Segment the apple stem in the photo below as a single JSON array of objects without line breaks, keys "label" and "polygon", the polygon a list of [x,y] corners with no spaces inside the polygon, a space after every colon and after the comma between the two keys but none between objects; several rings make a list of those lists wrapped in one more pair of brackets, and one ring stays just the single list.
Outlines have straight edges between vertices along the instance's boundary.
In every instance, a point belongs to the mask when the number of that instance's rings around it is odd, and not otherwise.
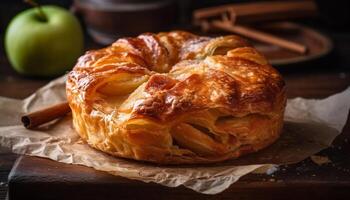
[{"label": "apple stem", "polygon": [[32,6],[37,8],[39,13],[39,16],[40,20],[45,21],[47,21],[47,17],[45,13],[43,11],[41,5],[33,0],[25,0],[23,1],[31,5]]}]

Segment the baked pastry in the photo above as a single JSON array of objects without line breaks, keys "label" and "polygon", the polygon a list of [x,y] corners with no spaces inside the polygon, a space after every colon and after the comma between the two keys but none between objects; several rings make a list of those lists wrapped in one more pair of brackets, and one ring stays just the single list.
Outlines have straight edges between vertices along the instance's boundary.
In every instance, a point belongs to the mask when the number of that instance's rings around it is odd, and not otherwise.
[{"label": "baked pastry", "polygon": [[72,110],[74,127],[81,137],[91,146],[114,156],[165,164],[196,163],[216,162],[238,157],[243,154],[257,151],[273,143],[280,135],[283,123],[283,115],[286,102],[284,82],[279,73],[268,64],[267,60],[244,40],[234,35],[214,38],[204,37],[181,31],[157,34],[146,33],[134,38],[121,38],[107,48],[88,52],[80,58],[68,76],[66,89],[68,102]]}]

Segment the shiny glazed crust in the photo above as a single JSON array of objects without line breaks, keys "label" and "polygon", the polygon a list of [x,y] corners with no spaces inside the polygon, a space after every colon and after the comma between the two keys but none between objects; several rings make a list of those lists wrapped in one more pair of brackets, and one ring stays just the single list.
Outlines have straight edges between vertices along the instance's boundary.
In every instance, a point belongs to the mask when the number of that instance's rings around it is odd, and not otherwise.
[{"label": "shiny glazed crust", "polygon": [[286,100],[284,82],[279,73],[267,63],[267,60],[244,40],[234,35],[214,38],[202,37],[187,32],[173,31],[173,32],[154,34],[146,33],[134,38],[121,38],[107,48],[88,52],[80,58],[73,70],[69,73],[66,88],[68,101],[73,113],[73,125],[81,137],[90,145],[95,148],[115,156],[164,164],[203,163],[216,162],[238,157],[243,154],[257,151],[273,143],[280,135],[283,123],[283,116]]}]

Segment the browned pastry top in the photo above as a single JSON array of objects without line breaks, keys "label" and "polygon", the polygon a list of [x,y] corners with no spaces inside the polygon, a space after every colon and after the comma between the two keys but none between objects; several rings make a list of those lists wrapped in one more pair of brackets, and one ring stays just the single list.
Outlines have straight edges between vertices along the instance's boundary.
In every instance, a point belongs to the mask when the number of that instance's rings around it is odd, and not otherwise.
[{"label": "browned pastry top", "polygon": [[188,32],[175,31],[156,34],[147,33],[134,38],[121,38],[107,48],[88,52],[80,58],[67,80],[67,97],[73,112],[73,122],[77,131],[91,146],[116,156],[161,163],[171,164],[213,162],[237,157],[244,153],[256,151],[270,144],[278,138],[283,122],[283,114],[285,103],[284,81],[278,72],[268,64],[267,60],[244,40],[236,36],[228,36],[213,38],[197,36]]}]

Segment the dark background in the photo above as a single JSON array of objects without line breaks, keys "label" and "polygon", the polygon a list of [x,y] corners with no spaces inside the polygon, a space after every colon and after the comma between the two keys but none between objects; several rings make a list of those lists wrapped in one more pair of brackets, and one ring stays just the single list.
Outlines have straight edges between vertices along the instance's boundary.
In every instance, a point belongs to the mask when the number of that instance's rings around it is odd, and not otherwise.
[{"label": "dark background", "polygon": [[[350,31],[350,1],[346,0],[315,0],[321,13],[320,19],[316,20],[314,19],[312,23],[323,26],[327,28],[331,28],[344,31]],[[207,7],[231,3],[254,2],[260,0],[174,0],[179,7],[178,24],[189,22],[191,11],[197,8]],[[0,33],[2,33],[5,28],[13,16],[15,16],[19,12],[23,10],[27,9],[31,7],[22,0],[0,0]],[[66,8],[70,8],[73,3],[73,0],[39,0],[38,2],[43,5],[50,4],[58,5]],[[121,3],[122,1],[127,2],[140,1],[145,2],[158,1],[156,0],[119,0]],[[88,1],[95,1],[93,0],[80,0],[81,2]],[[289,0],[282,0],[287,1]]]},{"label": "dark background", "polygon": [[[324,66],[325,62],[328,67],[330,64],[340,70],[344,69],[348,70],[350,67],[350,1],[346,0],[317,0],[316,2],[320,12],[320,16],[316,18],[299,20],[297,22],[313,27],[329,36],[333,40],[335,48],[330,57],[331,58],[321,63],[316,63],[317,67]],[[194,9],[199,8],[219,5],[227,3],[244,2],[251,2],[253,1],[225,0],[175,0],[177,7],[177,15],[176,22],[168,27],[179,27],[190,26],[191,22],[191,14]],[[18,13],[23,10],[30,8],[30,6],[21,0],[0,0],[0,52],[1,56],[5,56],[3,41],[6,28],[12,18]],[[74,1],[72,0],[41,0],[39,1],[42,5],[51,4],[58,5],[70,9]],[[149,2],[155,0],[118,0],[121,2]],[[4,69],[14,74],[11,69],[5,69],[0,66],[0,74],[4,74]],[[85,39],[91,40],[87,33]],[[82,19],[81,21],[84,27],[86,27]],[[87,1],[97,1],[95,0],[84,0]]]}]

